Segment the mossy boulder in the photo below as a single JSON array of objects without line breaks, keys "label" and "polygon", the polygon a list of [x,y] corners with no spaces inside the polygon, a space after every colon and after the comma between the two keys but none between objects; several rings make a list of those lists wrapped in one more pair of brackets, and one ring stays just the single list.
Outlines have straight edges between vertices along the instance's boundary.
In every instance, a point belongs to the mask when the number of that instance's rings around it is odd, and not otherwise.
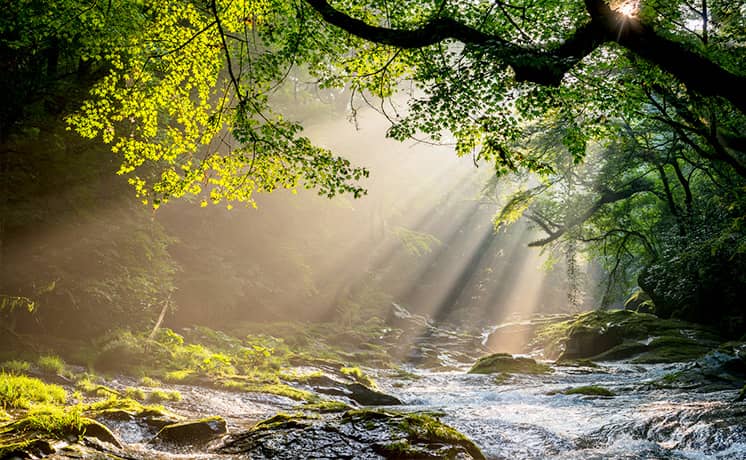
[{"label": "mossy boulder", "polygon": [[477,446],[462,434],[428,414],[416,414],[374,410],[351,410],[341,414],[335,414],[324,417],[309,417],[305,415],[279,414],[247,431],[229,436],[216,451],[221,454],[245,455],[253,459],[342,458],[403,458],[485,459]]},{"label": "mossy boulder", "polygon": [[746,343],[736,343],[732,342],[708,353],[683,369],[671,373],[656,382],[656,386],[668,388],[677,388],[702,391],[738,390],[742,388],[746,377]]},{"label": "mossy boulder", "polygon": [[580,395],[598,397],[613,397],[617,395],[610,390],[606,389],[606,388],[594,385],[590,385],[588,386],[584,386],[571,388],[560,391],[553,391],[548,393],[548,395],[554,395],[558,394],[567,395]]},{"label": "mossy boulder", "polygon": [[219,436],[227,433],[227,428],[225,420],[219,416],[215,416],[202,419],[183,422],[164,426],[157,434],[152,442],[160,442],[169,444],[184,445],[196,445],[203,444],[212,440]]},{"label": "mossy boulder", "polygon": [[324,375],[310,377],[307,382],[313,387],[316,392],[334,396],[343,396],[359,404],[372,406],[395,405],[401,405],[402,403],[399,399],[395,397],[370,388],[360,383],[352,383],[340,382]]},{"label": "mossy boulder", "polygon": [[584,359],[601,360],[620,360],[629,359],[639,363],[657,363],[690,361],[700,357],[719,344],[719,337],[715,332],[707,327],[673,319],[662,319],[650,314],[626,310],[598,310],[577,315],[569,320],[548,325],[537,332],[533,345],[544,349],[546,356],[551,359],[568,360]]},{"label": "mossy boulder", "polygon": [[475,374],[508,373],[537,374],[541,374],[551,372],[551,367],[537,362],[534,359],[522,357],[513,357],[512,355],[504,353],[497,353],[477,359],[477,361],[468,372]]}]

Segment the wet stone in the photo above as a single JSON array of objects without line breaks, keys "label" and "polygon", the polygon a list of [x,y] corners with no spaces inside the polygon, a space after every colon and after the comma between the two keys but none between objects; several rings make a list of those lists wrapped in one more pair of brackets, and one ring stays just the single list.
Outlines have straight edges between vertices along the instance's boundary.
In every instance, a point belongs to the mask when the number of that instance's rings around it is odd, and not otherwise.
[{"label": "wet stone", "polygon": [[227,433],[226,422],[222,417],[216,416],[198,420],[185,422],[164,426],[158,433],[152,442],[160,442],[169,444],[186,445],[196,445],[206,443],[221,435]]},{"label": "wet stone", "polygon": [[302,416],[276,416],[245,432],[229,436],[216,451],[222,454],[237,454],[246,455],[253,459],[339,458],[371,459],[394,458],[423,458],[484,459],[483,455],[472,442],[451,428],[428,416],[364,410],[348,412],[324,418],[310,418]]}]

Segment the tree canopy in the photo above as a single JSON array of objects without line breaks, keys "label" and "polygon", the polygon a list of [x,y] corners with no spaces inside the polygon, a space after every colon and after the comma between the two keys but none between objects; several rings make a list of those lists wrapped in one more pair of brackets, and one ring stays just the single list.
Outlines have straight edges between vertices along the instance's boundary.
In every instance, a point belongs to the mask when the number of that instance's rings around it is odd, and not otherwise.
[{"label": "tree canopy", "polygon": [[[86,137],[102,139],[120,159],[120,170],[144,202],[154,208],[171,199],[193,194],[202,203],[253,204],[255,192],[313,187],[322,195],[363,194],[367,170],[351,164],[344,155],[313,144],[303,133],[304,120],[295,118],[281,101],[299,86],[346,106],[353,120],[360,105],[369,105],[389,117],[392,138],[454,144],[456,153],[494,168],[497,176],[510,172],[527,175],[524,189],[509,197],[496,223],[507,223],[524,216],[545,233],[534,246],[561,246],[574,257],[576,247],[603,260],[611,277],[629,281],[639,275],[640,285],[657,295],[657,305],[701,304],[709,291],[723,288],[705,280],[732,276],[701,265],[738,267],[745,251],[742,194],[746,177],[746,59],[746,2],[739,0],[662,1],[454,0],[182,0],[146,1],[16,1],[0,21],[0,59],[7,87],[0,113],[0,138],[5,141],[42,107],[66,114],[69,127]],[[66,88],[84,88],[88,95],[81,107],[67,107],[55,97]],[[3,151],[3,169],[13,162]]]}]

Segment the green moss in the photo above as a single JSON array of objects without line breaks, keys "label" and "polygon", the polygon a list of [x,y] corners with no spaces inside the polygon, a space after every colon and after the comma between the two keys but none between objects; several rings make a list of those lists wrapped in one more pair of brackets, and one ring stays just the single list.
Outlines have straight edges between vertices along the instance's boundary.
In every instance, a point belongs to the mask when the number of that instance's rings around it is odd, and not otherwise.
[{"label": "green moss", "polygon": [[62,387],[55,385],[45,383],[38,379],[21,375],[14,375],[3,373],[0,373],[0,407],[7,408],[14,408],[29,409],[33,404],[40,403],[44,403],[63,404],[66,399],[66,392]]},{"label": "green moss", "polygon": [[181,395],[178,391],[172,391],[157,389],[155,389],[148,393],[146,399],[151,402],[172,401],[174,402],[182,400]]},{"label": "green moss", "polygon": [[159,387],[162,385],[160,381],[156,379],[152,378],[148,376],[144,376],[140,378],[139,382],[142,386],[149,387]]},{"label": "green moss", "polygon": [[[532,345],[544,348],[546,356],[559,356],[572,338],[596,334],[616,339],[617,343],[615,347],[603,352],[592,359],[625,359],[650,350],[634,343],[646,341],[652,336],[664,341],[680,340],[689,344],[697,343],[704,348],[715,346],[719,338],[710,328],[674,319],[661,319],[651,314],[625,310],[597,310],[577,315],[568,320],[543,326],[538,329]],[[673,351],[656,362],[669,362],[673,360],[687,360],[696,355],[698,351],[681,353],[682,358],[677,356]],[[665,345],[651,343],[653,348]],[[609,340],[610,345],[614,345],[614,340]],[[620,345],[620,341],[626,341]]]},{"label": "green moss", "polygon": [[561,394],[568,395],[575,395],[577,394],[582,395],[595,396],[612,397],[617,395],[609,390],[605,388],[598,386],[592,385],[590,386],[585,386],[577,387],[565,390],[561,392]]},{"label": "green moss", "polygon": [[358,367],[341,367],[339,370],[341,374],[346,376],[351,377],[356,381],[368,387],[373,389],[377,388],[375,381]]},{"label": "green moss", "polygon": [[166,382],[175,383],[184,383],[191,379],[195,374],[194,370],[188,369],[180,369],[182,370],[169,371],[164,374],[163,378]]},{"label": "green moss", "polygon": [[26,433],[31,432],[51,436],[57,438],[62,438],[72,434],[82,434],[85,423],[80,406],[63,407],[47,404],[40,404],[32,406],[27,413],[25,417],[4,427],[3,430],[9,430],[21,433]]},{"label": "green moss", "polygon": [[746,385],[744,385],[740,391],[736,399],[735,398],[735,402],[740,402],[746,400]]},{"label": "green moss", "polygon": [[0,371],[10,374],[23,374],[27,373],[30,369],[31,365],[29,362],[20,360],[11,360],[0,363]]},{"label": "green moss", "polygon": [[302,426],[306,425],[304,421],[318,418],[307,414],[300,413],[290,414],[282,412],[279,412],[271,417],[257,423],[252,429],[255,430],[271,430],[279,428],[284,428]]},{"label": "green moss", "polygon": [[537,362],[530,358],[519,357],[515,358],[509,354],[503,353],[498,353],[480,358],[477,361],[468,372],[480,374],[497,373],[512,373],[535,374],[541,374],[551,372],[551,367]]},{"label": "green moss", "polygon": [[555,366],[572,367],[580,367],[597,368],[601,367],[593,361],[586,359],[562,359],[555,362]]},{"label": "green moss", "polygon": [[390,377],[395,379],[412,380],[419,380],[421,377],[418,375],[401,368],[396,368],[390,375]]},{"label": "green moss", "polygon": [[302,374],[298,374],[294,372],[280,372],[277,376],[279,379],[290,382],[303,383],[307,383],[312,379],[324,376],[323,372],[319,371]]},{"label": "green moss", "polygon": [[136,400],[142,401],[146,399],[146,394],[142,389],[133,387],[127,387],[124,391],[124,397],[129,398]]},{"label": "green moss", "polygon": [[414,448],[408,440],[402,439],[403,440],[398,440],[388,444],[384,444],[380,446],[376,446],[377,453],[381,454],[387,458],[417,458],[422,456],[423,452],[419,449]]},{"label": "green moss", "polygon": [[234,391],[241,391],[271,394],[288,397],[292,399],[303,401],[308,401],[312,402],[318,400],[318,396],[308,391],[300,390],[285,384],[268,384],[256,383],[248,381],[232,380],[222,380],[217,383],[222,388]]},{"label": "green moss", "polygon": [[323,400],[313,403],[307,403],[297,407],[300,409],[323,413],[344,412],[350,410],[352,407],[345,403],[340,401],[328,400]]},{"label": "green moss", "polygon": [[711,346],[689,338],[677,336],[670,337],[666,337],[658,337],[651,341],[648,347],[648,351],[633,359],[632,362],[644,364],[651,363],[667,363],[697,360],[711,350]]},{"label": "green moss", "polygon": [[400,425],[401,429],[408,434],[410,441],[424,441],[428,443],[444,443],[463,446],[474,458],[481,459],[485,458],[477,446],[463,434],[428,415],[420,414],[405,414],[404,419]]},{"label": "green moss", "polygon": [[502,372],[493,378],[493,382],[497,385],[502,385],[506,384],[512,379],[512,375],[508,373]]},{"label": "green moss", "polygon": [[139,402],[129,398],[121,398],[112,396],[105,400],[99,401],[83,406],[83,411],[88,415],[94,417],[113,412],[125,412],[134,415],[155,415],[174,418],[176,417],[160,405],[144,405]]}]

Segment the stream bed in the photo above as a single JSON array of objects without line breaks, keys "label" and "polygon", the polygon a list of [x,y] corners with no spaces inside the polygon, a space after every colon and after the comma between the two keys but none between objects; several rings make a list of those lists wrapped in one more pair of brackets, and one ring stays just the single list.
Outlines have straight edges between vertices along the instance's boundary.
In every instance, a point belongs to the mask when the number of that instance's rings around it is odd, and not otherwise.
[{"label": "stream bed", "polygon": [[[381,372],[377,379],[381,390],[402,399],[404,405],[384,408],[398,411],[431,413],[473,440],[488,459],[746,459],[746,403],[733,403],[737,393],[732,390],[701,392],[660,387],[661,378],[682,368],[685,364],[636,365],[620,363],[604,363],[597,368],[553,366],[553,373],[538,375],[469,374],[464,371],[435,372],[412,367],[407,378],[392,378]],[[288,398],[250,393],[244,394],[184,385],[172,386],[183,394],[183,400],[170,407],[181,415],[191,418],[214,414],[221,414],[228,423],[229,432],[239,432],[277,412],[293,412],[296,403]],[[110,427],[126,445],[125,450],[133,458],[164,459],[211,458],[255,458],[255,456],[217,454],[213,448],[177,451],[154,447],[130,425],[123,423]],[[563,395],[560,391],[588,385],[600,386],[613,392],[616,396]],[[319,445],[316,458],[343,458]],[[307,458],[287,451],[281,458]],[[344,458],[382,458],[363,454]],[[270,455],[257,458],[274,458]]]},{"label": "stream bed", "polygon": [[[664,376],[679,369],[682,365],[634,365],[613,363],[596,368],[555,367],[553,374],[535,376],[514,374],[504,381],[494,375],[467,374],[462,372],[417,372],[421,377],[400,388],[385,388],[407,402],[406,410],[424,410],[444,413],[441,420],[470,437],[482,450],[486,457],[493,459],[540,459],[547,458],[570,459],[746,459],[746,403],[732,403],[738,392],[722,391],[706,393],[660,388],[656,383]],[[610,397],[554,394],[549,393],[586,385],[598,385],[610,390],[617,396]]]}]

